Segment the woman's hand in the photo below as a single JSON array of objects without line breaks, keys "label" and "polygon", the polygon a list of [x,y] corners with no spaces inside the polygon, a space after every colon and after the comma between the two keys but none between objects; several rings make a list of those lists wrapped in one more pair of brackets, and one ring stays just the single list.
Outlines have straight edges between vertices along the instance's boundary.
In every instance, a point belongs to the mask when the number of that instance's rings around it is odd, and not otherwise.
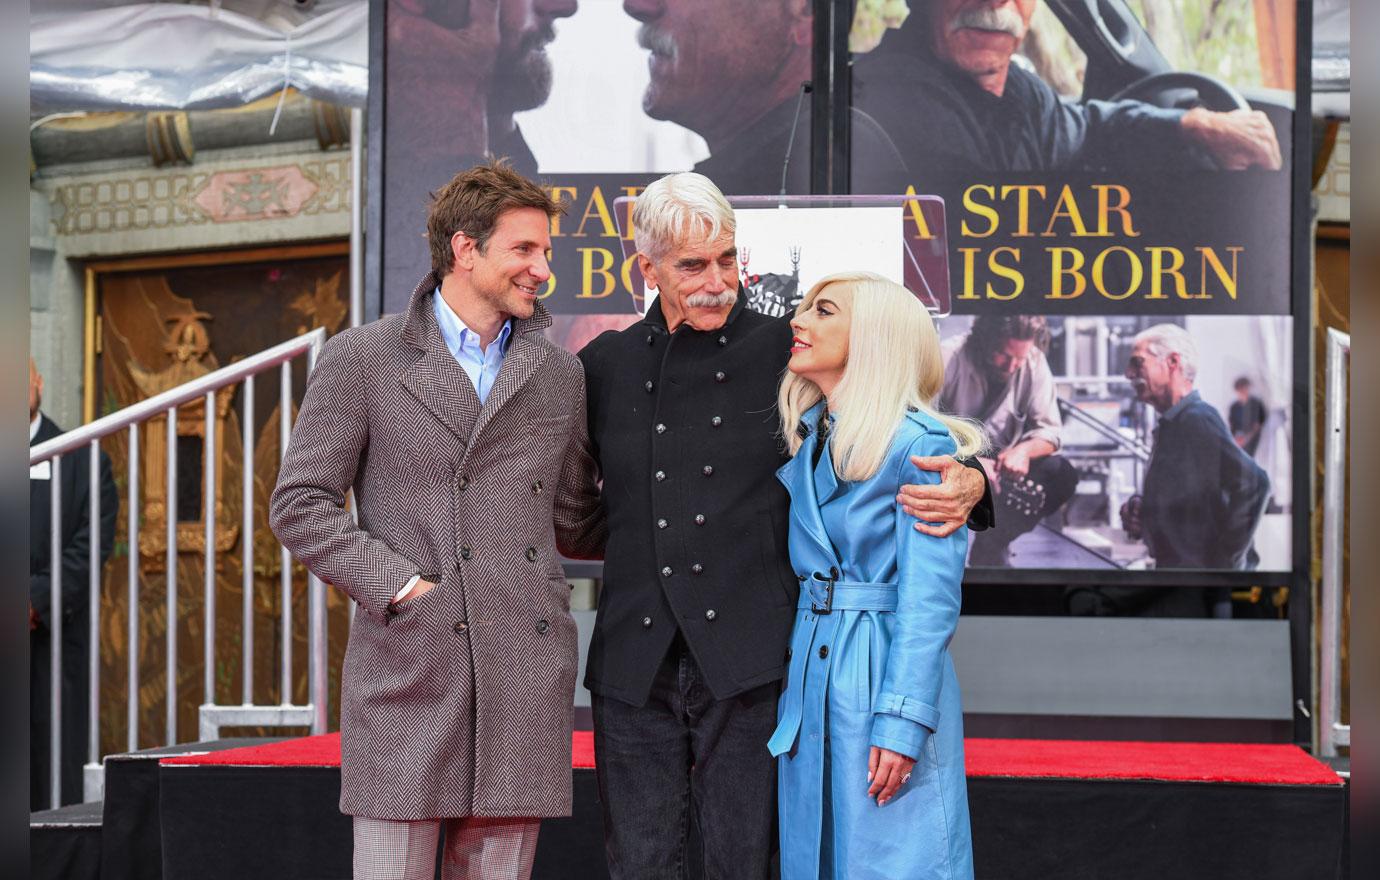
[{"label": "woman's hand", "polygon": [[908,781],[916,761],[902,754],[886,749],[874,746],[870,749],[868,778],[870,785],[867,796],[876,798],[879,807],[885,805],[894,795],[901,785]]}]

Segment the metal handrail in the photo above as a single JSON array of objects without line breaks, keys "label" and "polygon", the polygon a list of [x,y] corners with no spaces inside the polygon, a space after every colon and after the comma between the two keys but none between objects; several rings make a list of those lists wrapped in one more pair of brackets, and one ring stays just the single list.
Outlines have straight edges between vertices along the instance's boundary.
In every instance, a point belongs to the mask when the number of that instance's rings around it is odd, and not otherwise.
[{"label": "metal handrail", "polygon": [[[253,605],[253,377],[280,365],[280,456],[286,453],[291,401],[291,360],[304,354],[309,375],[327,336],[324,329],[318,328],[30,448],[30,466],[50,461],[50,675],[50,778],[52,807],[61,806],[62,532],[61,470],[65,454],[84,448],[89,449],[89,627],[88,762],[84,768],[86,800],[99,799],[103,781],[99,737],[99,642],[101,557],[99,468],[101,439],[126,429],[129,442],[128,488],[129,604],[128,748],[138,749],[138,655],[140,485],[139,472],[139,425],[157,416],[166,416],[166,618],[166,744],[177,742],[177,458],[177,410],[180,405],[203,398],[206,410],[205,466],[205,665],[201,731],[210,723],[309,724],[315,734],[325,732],[327,687],[324,583],[308,574],[309,704],[291,705],[291,557],[283,550],[281,580],[283,637],[280,706],[254,706],[252,697]],[[215,597],[215,392],[239,382],[244,382],[244,520],[241,537],[244,547],[244,705],[237,707],[217,706],[214,693]]]},{"label": "metal handrail", "polygon": [[1325,423],[1324,466],[1321,615],[1321,637],[1319,665],[1319,743],[1321,754],[1329,757],[1337,755],[1339,747],[1350,747],[1350,725],[1341,723],[1341,658],[1343,627],[1343,560],[1345,549],[1344,517],[1345,513],[1347,412],[1350,342],[1350,335],[1329,327],[1327,334],[1325,389]]},{"label": "metal handrail", "polygon": [[169,390],[91,422],[30,448],[30,466],[74,450],[122,429],[231,384],[309,351],[318,351],[326,338],[325,329],[318,328],[244,359],[216,370]]}]

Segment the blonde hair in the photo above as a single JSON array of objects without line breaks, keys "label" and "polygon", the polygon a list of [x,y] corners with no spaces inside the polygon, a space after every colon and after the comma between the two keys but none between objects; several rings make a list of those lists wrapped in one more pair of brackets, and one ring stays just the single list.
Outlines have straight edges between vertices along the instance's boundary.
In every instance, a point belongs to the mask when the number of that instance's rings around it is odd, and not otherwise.
[{"label": "blonde hair", "polygon": [[648,185],[635,200],[632,215],[634,241],[637,251],[655,262],[661,260],[688,235],[703,231],[708,242],[718,238],[721,232],[735,233],[734,211],[722,193],[709,178],[694,172],[683,172],[664,176]]},{"label": "blonde hair", "polygon": [[[943,424],[955,442],[959,459],[981,453],[986,443],[982,427],[974,422],[938,413],[933,402],[943,386],[944,370],[937,330],[927,310],[909,290],[872,272],[854,271],[830,275],[816,283],[797,306],[796,315],[806,312],[827,287],[830,298],[851,312],[847,363],[832,400],[835,419],[832,435],[832,458],[836,474],[843,480],[860,481],[874,476],[884,460],[899,424],[909,410],[917,410]],[[782,431],[792,455],[796,454],[803,442],[796,429],[805,412],[824,398],[821,389],[811,381],[788,371],[779,386],[778,402]]]}]

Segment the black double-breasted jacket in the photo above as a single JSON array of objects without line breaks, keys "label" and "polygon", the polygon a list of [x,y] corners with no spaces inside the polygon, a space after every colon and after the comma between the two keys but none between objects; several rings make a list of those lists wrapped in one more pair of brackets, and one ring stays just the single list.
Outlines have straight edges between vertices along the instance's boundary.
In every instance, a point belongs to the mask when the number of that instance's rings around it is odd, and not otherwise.
[{"label": "black double-breasted jacket", "polygon": [[[792,332],[788,320],[746,310],[740,297],[720,330],[700,331],[684,324],[670,333],[658,300],[650,306],[645,319],[622,331],[605,332],[579,352],[586,371],[589,433],[602,474],[609,531],[597,617],[584,682],[593,693],[638,705],[645,703],[653,678],[677,631],[682,634],[715,698],[722,699],[781,678],[799,588],[786,551],[789,498],[775,473],[788,460],[776,405],[778,383],[787,363]],[[992,515],[990,497],[970,523],[983,528]]]},{"label": "black double-breasted jacket", "polygon": [[593,693],[640,705],[646,700],[656,669],[679,629],[713,694],[718,700],[781,677],[798,586],[785,552],[788,497],[774,473],[788,458],[780,436],[775,394],[789,354],[791,331],[787,321],[746,310],[741,297],[720,330],[701,332],[685,324],[670,333],[658,300],[651,305],[644,320],[622,331],[602,334],[579,354],[585,366],[590,436],[601,470],[609,530],[598,612],[586,670],[586,685]]}]

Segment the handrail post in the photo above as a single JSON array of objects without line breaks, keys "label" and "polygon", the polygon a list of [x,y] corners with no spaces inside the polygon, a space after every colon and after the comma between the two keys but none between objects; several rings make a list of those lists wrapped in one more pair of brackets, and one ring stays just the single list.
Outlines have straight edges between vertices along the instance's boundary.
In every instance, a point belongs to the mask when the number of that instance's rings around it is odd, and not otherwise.
[{"label": "handrail post", "polygon": [[[87,642],[88,650],[88,767],[99,766],[101,762],[99,728],[99,691],[100,675],[99,624],[102,567],[101,562],[102,544],[101,516],[100,443],[98,438],[90,442],[88,457],[88,529],[90,538],[88,548],[89,606]],[[87,790],[83,778],[85,800],[97,799],[97,792]]]},{"label": "handrail post", "polygon": [[138,750],[139,734],[139,560],[140,503],[139,486],[140,471],[139,422],[128,425],[129,434],[127,531],[128,535],[128,616],[128,659],[127,747],[130,752]]},{"label": "handrail post", "polygon": [[250,706],[253,702],[253,649],[254,549],[253,544],[254,530],[253,513],[254,483],[253,464],[254,376],[250,374],[243,379],[242,452],[242,520],[241,527],[243,612],[242,655],[243,703]]},{"label": "handrail post", "polygon": [[178,439],[177,426],[178,412],[176,406],[167,410],[166,441],[166,500],[165,504],[166,534],[165,560],[167,589],[166,598],[166,714],[165,745],[177,744],[177,635],[178,617],[177,574],[178,504],[177,493]]},{"label": "handrail post", "polygon": [[1339,744],[1349,746],[1349,725],[1341,725],[1341,649],[1343,592],[1344,518],[1345,512],[1348,363],[1350,347],[1349,335],[1330,327],[1327,336],[1325,387],[1325,429],[1321,614],[1321,637],[1319,667],[1319,720],[1318,745],[1322,756],[1336,756]]},{"label": "handrail post", "polygon": [[[308,576],[309,630],[309,697],[313,710],[312,733],[319,734],[326,733],[328,716],[327,635],[325,595],[323,582],[309,571]],[[307,376],[309,381],[317,362],[325,338],[323,332],[314,339],[307,353]]]},{"label": "handrail post", "polygon": [[62,530],[61,456],[55,456],[50,463],[50,600],[49,605],[50,659],[50,736],[49,765],[51,807],[55,809],[61,806],[62,718],[61,704],[62,682]]},{"label": "handrail post", "polygon": [[[292,647],[293,627],[292,598],[292,557],[287,547],[280,545],[281,625],[281,647],[280,702],[284,705],[292,704]],[[292,361],[284,361],[280,368],[279,423],[279,466],[285,460],[290,430]]]},{"label": "handrail post", "polygon": [[205,559],[204,580],[204,664],[203,700],[206,705],[215,705],[216,607],[216,436],[216,392],[212,390],[207,392],[205,399],[205,436],[203,444],[204,464],[204,555]]}]

